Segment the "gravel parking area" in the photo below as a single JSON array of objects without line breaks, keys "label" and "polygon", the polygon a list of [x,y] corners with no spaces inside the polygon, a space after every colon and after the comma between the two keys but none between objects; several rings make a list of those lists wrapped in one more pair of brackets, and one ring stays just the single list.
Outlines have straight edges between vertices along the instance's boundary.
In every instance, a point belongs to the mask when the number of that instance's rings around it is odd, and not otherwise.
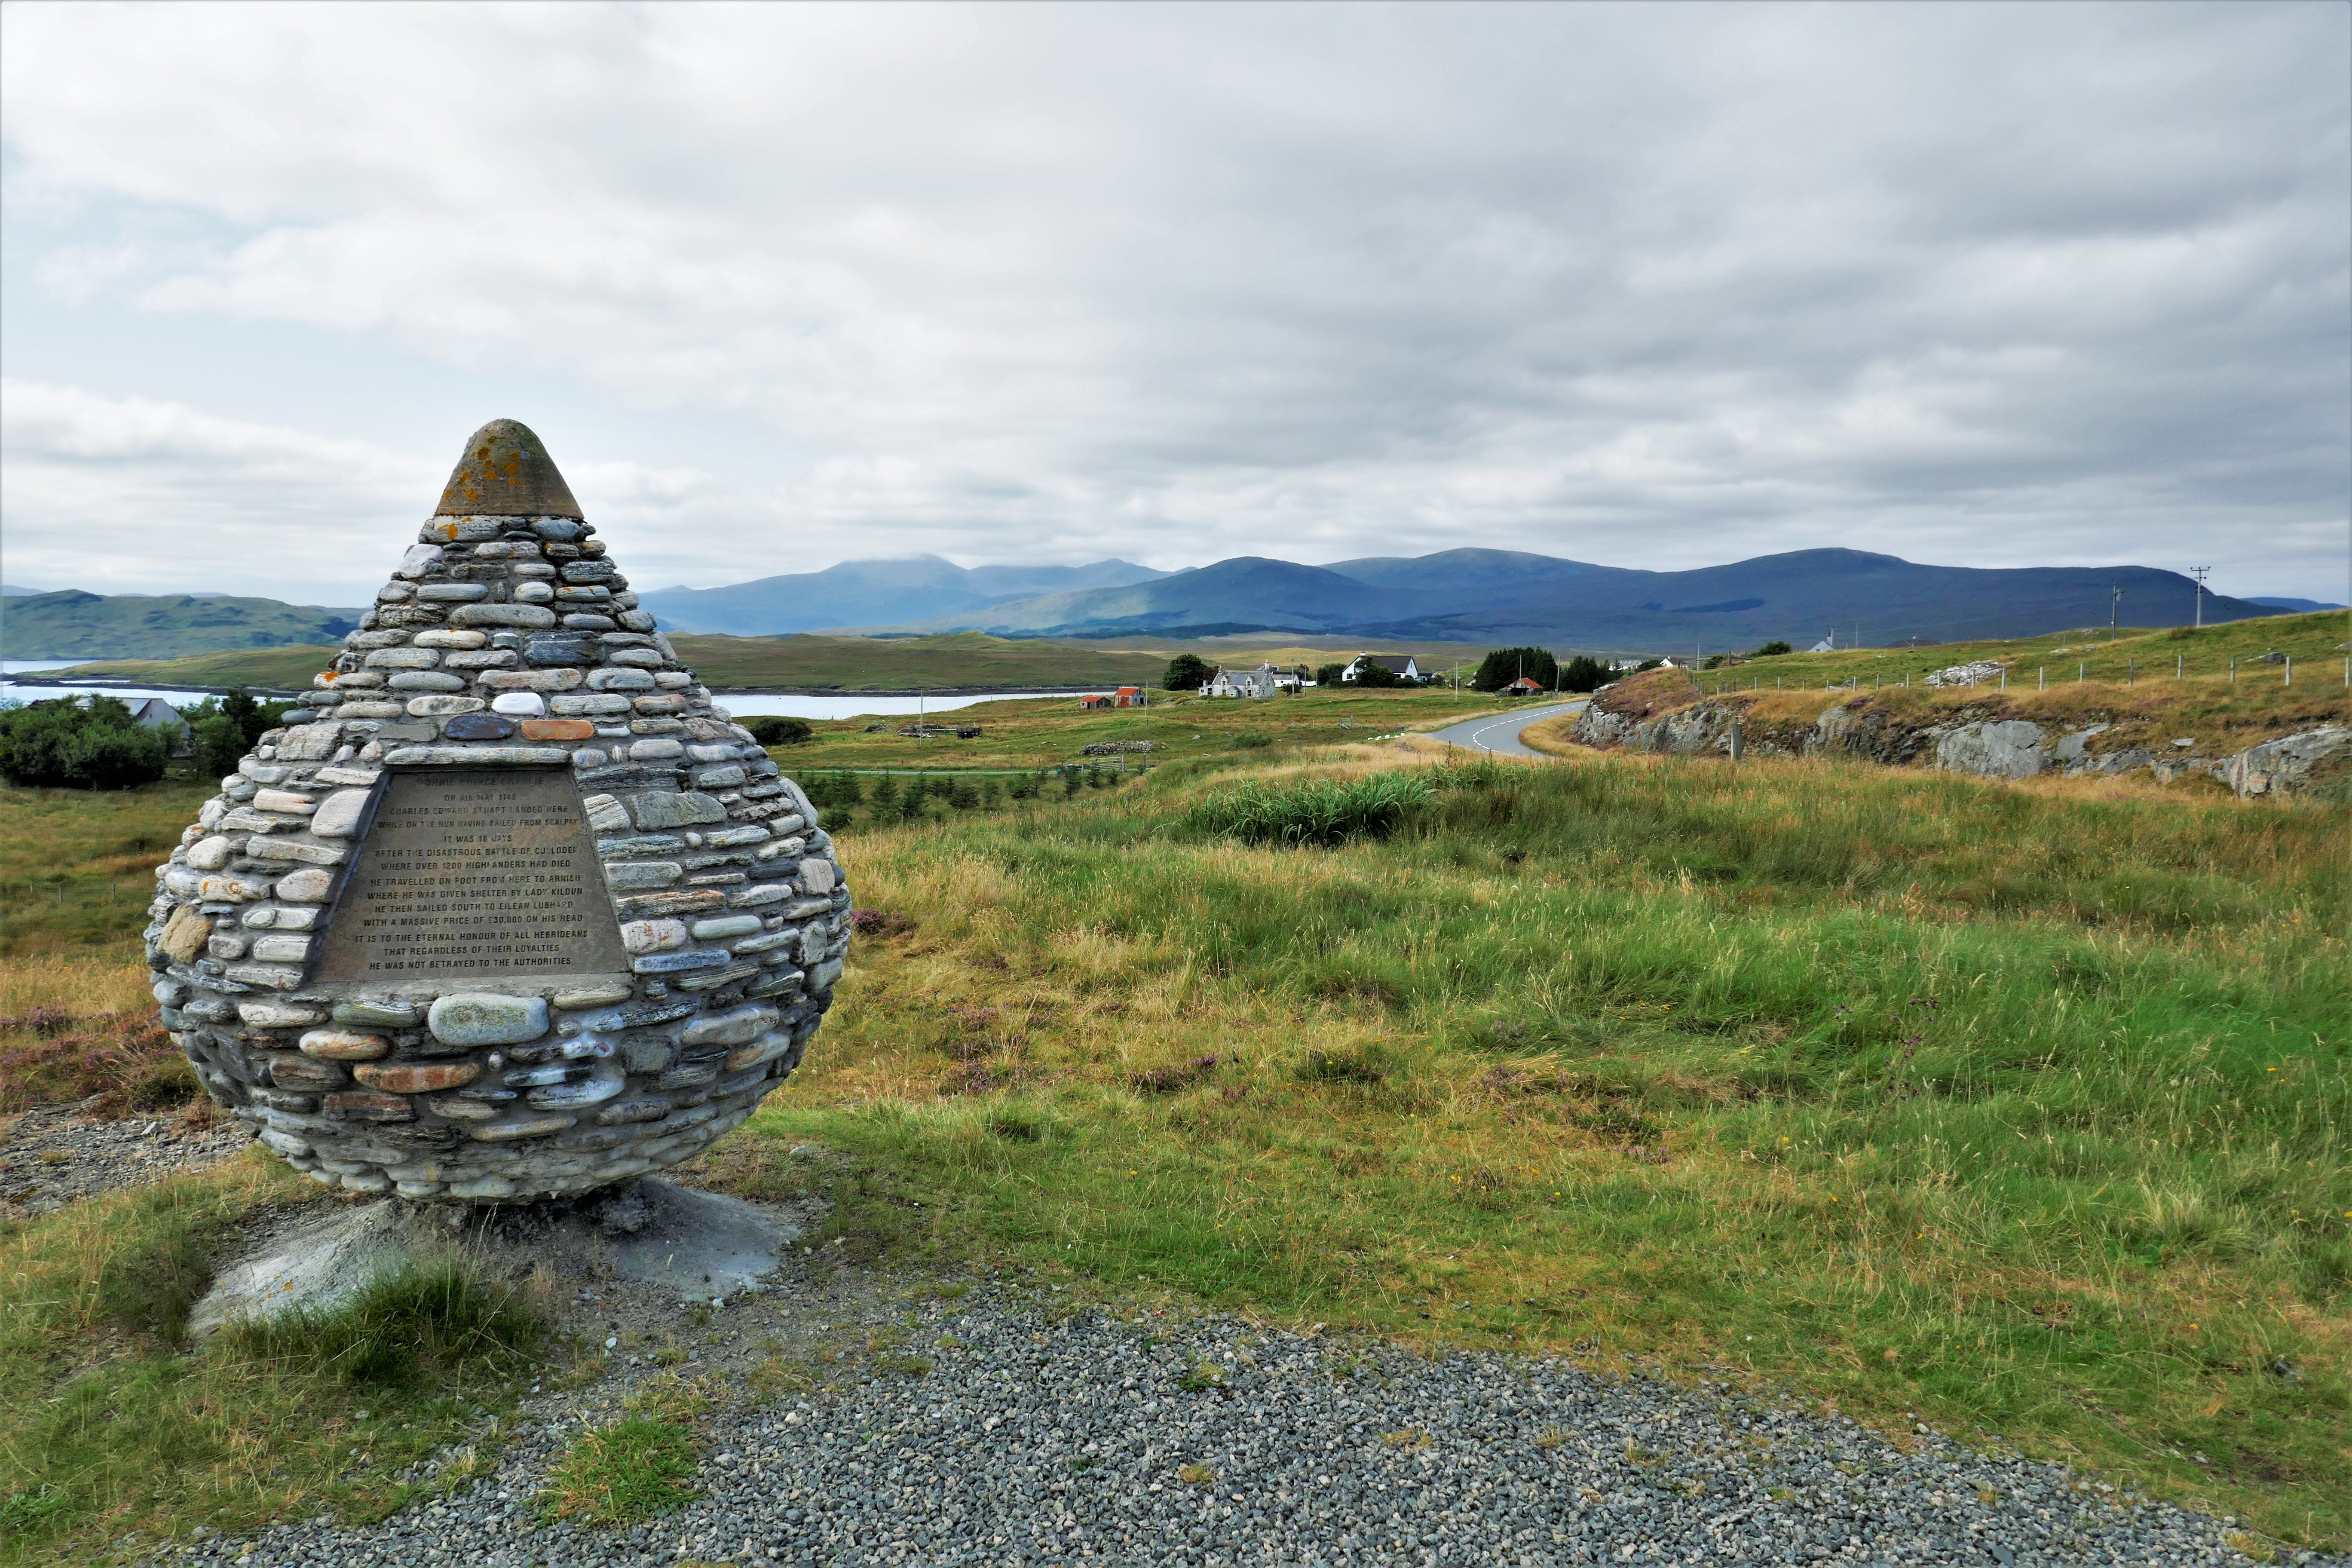
[{"label": "gravel parking area", "polygon": [[[2186,1513],[2032,1461],[1962,1447],[1923,1429],[1898,1444],[1839,1418],[1648,1378],[1479,1352],[1424,1360],[1381,1345],[1277,1333],[1223,1318],[1139,1323],[1065,1308],[1054,1290],[987,1283],[962,1300],[922,1299],[854,1272],[782,1281],[743,1318],[782,1324],[788,1354],[886,1329],[896,1343],[826,1373],[833,1383],[709,1416],[702,1426],[701,1497],[650,1526],[613,1531],[539,1523],[532,1496],[578,1423],[608,1420],[639,1373],[619,1368],[590,1394],[543,1403],[492,1477],[370,1529],[302,1525],[173,1551],[170,1561],[258,1568],[463,1563],[499,1568],[618,1568],[624,1564],[1130,1564],[1970,1563],[2242,1563],[2228,1521]],[[710,1363],[730,1383],[740,1358],[719,1354]]]}]

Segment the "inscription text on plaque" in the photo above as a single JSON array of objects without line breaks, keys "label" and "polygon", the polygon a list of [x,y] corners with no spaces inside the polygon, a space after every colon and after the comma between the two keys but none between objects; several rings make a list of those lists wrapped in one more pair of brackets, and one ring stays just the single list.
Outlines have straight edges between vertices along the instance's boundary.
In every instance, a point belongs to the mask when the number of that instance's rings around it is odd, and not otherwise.
[{"label": "inscription text on plaque", "polygon": [[630,968],[576,788],[566,771],[478,770],[392,773],[336,908],[315,978],[320,983],[433,982],[461,976],[626,972]]}]

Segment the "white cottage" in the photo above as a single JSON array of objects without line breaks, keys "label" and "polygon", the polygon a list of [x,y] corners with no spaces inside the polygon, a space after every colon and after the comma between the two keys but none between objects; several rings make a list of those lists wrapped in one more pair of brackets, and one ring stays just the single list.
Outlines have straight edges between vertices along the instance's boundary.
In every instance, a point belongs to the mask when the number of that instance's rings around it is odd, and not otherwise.
[{"label": "white cottage", "polygon": [[1409,681],[1419,682],[1422,678],[1413,657],[1409,655],[1382,655],[1367,653],[1358,656],[1341,671],[1340,679],[1343,683],[1356,683],[1364,666],[1370,664],[1380,665]]},{"label": "white cottage", "polygon": [[1264,699],[1277,696],[1286,686],[1297,689],[1299,679],[1295,672],[1282,670],[1266,662],[1253,670],[1244,671],[1220,669],[1213,679],[1199,689],[1202,696]]}]

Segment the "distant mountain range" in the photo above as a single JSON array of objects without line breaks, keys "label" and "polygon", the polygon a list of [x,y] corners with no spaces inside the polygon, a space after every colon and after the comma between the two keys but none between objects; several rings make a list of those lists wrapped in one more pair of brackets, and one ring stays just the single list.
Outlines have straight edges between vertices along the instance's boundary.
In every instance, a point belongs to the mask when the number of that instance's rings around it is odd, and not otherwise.
[{"label": "distant mountain range", "polygon": [[[1976,569],[1916,564],[1888,555],[1834,549],[1802,551],[1679,573],[1608,567],[1526,552],[1463,549],[1418,557],[1370,557],[1317,566],[1248,556],[1171,574],[1114,559],[1075,567],[960,566],[936,556],[861,562],[715,588],[641,591],[641,601],[669,630],[752,636],[850,630],[888,636],[975,630],[1008,637],[1191,638],[1266,632],[1378,642],[1543,643],[1560,649],[1650,653],[1749,647],[1777,637],[1807,647],[1833,630],[1839,646],[2016,637],[2108,622],[2111,587],[2121,587],[2120,622],[2146,626],[2188,623],[2195,614],[2195,585],[2184,575],[2145,567]],[[207,595],[107,596],[70,591],[8,594],[0,615],[0,657],[11,658],[165,658],[224,649],[332,644],[357,624],[362,610],[290,605],[268,599]],[[2301,598],[2207,595],[2202,616],[2214,622],[2337,607]]]},{"label": "distant mountain range", "polygon": [[14,659],[75,658],[167,658],[217,650],[336,643],[358,625],[362,609],[290,605],[273,599],[210,595],[105,595],[68,590],[7,595],[0,617],[0,658]]},{"label": "distant mountain range", "polygon": [[907,559],[846,562],[816,573],[774,576],[707,590],[676,587],[640,593],[641,605],[655,614],[666,628],[689,632],[772,636],[820,629],[885,627],[932,617],[974,616],[994,606],[1048,593],[1122,587],[1170,574],[1116,559],[1078,566],[984,566],[966,569],[932,554]]},{"label": "distant mountain range", "polygon": [[[2195,614],[2195,585],[2187,576],[2146,567],[1975,569],[1916,564],[1890,555],[1836,549],[1801,551],[1680,573],[1614,568],[1522,552],[1466,549],[1412,558],[1363,558],[1318,567],[1245,556],[1131,584],[1053,593],[914,621],[919,631],[977,629],[1005,636],[1184,637],[1272,631],[1380,639],[1503,644],[1538,642],[1572,648],[1646,652],[1744,647],[1779,637],[1804,647],[1834,631],[1839,645],[2005,637],[2108,622],[2111,588],[2122,588],[2121,620],[2144,626],[2188,623]],[[2207,595],[2202,616],[2217,623],[2280,612],[2248,601]]]},{"label": "distant mountain range", "polygon": [[2309,613],[2348,608],[2345,605],[2301,598],[2276,596],[2251,596],[2243,602],[2271,608],[2286,613]]}]

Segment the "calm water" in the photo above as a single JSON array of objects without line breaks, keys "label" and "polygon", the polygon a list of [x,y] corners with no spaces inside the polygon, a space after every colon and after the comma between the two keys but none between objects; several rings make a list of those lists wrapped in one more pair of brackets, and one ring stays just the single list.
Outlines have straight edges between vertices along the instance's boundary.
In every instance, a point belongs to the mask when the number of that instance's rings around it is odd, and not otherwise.
[{"label": "calm water", "polygon": [[[1081,693],[1072,692],[1006,692],[919,698],[913,695],[810,695],[778,693],[729,694],[714,698],[717,704],[737,718],[767,715],[830,720],[863,716],[891,717],[945,712],[986,701],[1029,699],[1072,699]],[[89,660],[0,660],[0,697],[28,701],[64,695],[66,688],[20,687],[5,679],[9,673],[55,670]],[[96,691],[134,700],[154,696],[175,703],[201,701],[201,693],[173,692],[126,686],[76,687],[73,691]]]}]

